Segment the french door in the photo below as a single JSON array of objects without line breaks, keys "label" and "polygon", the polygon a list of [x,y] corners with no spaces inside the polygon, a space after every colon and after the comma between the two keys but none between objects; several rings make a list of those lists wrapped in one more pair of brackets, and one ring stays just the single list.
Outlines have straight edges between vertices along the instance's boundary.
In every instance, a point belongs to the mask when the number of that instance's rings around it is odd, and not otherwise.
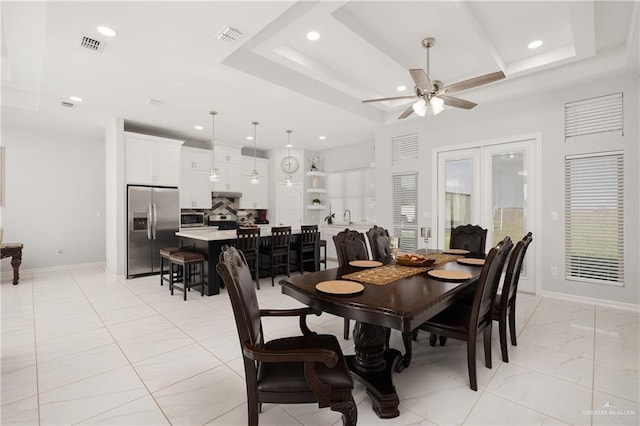
[{"label": "french door", "polygon": [[[533,138],[482,145],[471,148],[438,151],[437,228],[437,238],[438,248],[448,248],[451,229],[457,226],[467,224],[477,224],[487,229],[487,251],[508,235],[515,245],[528,231],[536,233],[534,229],[535,193],[534,167],[536,140]],[[536,291],[533,275],[535,250],[528,250],[519,285],[520,290],[532,293]]]}]

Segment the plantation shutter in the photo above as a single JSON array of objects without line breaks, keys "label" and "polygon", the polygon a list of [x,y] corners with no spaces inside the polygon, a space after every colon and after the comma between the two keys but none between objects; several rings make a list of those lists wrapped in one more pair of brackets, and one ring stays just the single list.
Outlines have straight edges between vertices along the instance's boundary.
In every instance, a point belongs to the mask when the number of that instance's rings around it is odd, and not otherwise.
[{"label": "plantation shutter", "polygon": [[565,157],[565,184],[566,188],[565,209],[565,246],[566,278],[573,280],[622,285],[624,278],[623,163],[623,152],[614,152]]},{"label": "plantation shutter", "polygon": [[566,103],[565,106],[565,142],[578,136],[606,132],[618,132],[623,136],[623,93],[616,93],[589,99]]},{"label": "plantation shutter", "polygon": [[394,235],[400,239],[400,251],[411,252],[416,250],[418,246],[418,227],[417,223],[418,213],[418,172],[412,172],[405,174],[398,174],[392,175],[393,195],[393,213]]},{"label": "plantation shutter", "polygon": [[392,163],[396,164],[399,162],[407,160],[418,160],[418,136],[417,132],[412,134],[397,136],[392,138]]}]

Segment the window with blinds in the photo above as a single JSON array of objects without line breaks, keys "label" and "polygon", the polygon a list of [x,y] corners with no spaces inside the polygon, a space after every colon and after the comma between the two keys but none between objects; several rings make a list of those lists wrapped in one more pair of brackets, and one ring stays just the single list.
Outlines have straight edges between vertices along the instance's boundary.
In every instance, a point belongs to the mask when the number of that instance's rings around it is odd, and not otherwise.
[{"label": "window with blinds", "polygon": [[412,173],[392,175],[393,205],[393,214],[394,236],[398,236],[400,241],[399,247],[400,251],[415,251],[418,247],[418,172],[412,172]]},{"label": "window with blinds", "polygon": [[622,151],[596,154],[566,157],[565,162],[565,255],[566,279],[572,280],[602,283],[614,285],[623,285],[624,279],[623,163]]},{"label": "window with blinds", "polygon": [[392,163],[395,164],[407,160],[418,160],[418,136],[417,132],[412,134],[397,136],[392,138]]},{"label": "window with blinds", "polygon": [[604,132],[618,132],[623,136],[623,94],[622,92],[594,98],[571,102],[565,104],[565,142],[574,139],[579,136]]}]

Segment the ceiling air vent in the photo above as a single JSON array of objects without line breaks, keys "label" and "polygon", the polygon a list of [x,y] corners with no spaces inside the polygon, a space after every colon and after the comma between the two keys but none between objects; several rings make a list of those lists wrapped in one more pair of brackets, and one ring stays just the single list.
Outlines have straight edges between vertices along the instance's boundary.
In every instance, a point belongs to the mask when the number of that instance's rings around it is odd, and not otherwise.
[{"label": "ceiling air vent", "polygon": [[65,101],[61,101],[61,106],[67,108],[73,108],[74,106],[74,104],[70,102]]},{"label": "ceiling air vent", "polygon": [[157,99],[156,99],[151,98],[147,100],[148,105],[159,106],[164,104],[164,101]]},{"label": "ceiling air vent", "polygon": [[240,29],[230,26],[226,26],[216,37],[217,39],[227,43],[231,44],[237,41],[241,36],[242,38],[243,33]]},{"label": "ceiling air vent", "polygon": [[99,40],[90,37],[86,35],[82,34],[80,38],[80,46],[89,50],[96,52],[102,52],[104,48],[105,43]]}]

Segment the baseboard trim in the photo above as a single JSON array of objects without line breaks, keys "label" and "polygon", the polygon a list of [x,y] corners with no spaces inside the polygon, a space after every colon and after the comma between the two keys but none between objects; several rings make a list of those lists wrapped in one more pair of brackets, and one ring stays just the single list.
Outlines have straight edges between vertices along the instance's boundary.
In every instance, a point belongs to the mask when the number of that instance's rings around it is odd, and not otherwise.
[{"label": "baseboard trim", "polygon": [[51,272],[73,269],[88,267],[99,267],[106,268],[106,262],[91,262],[89,263],[73,264],[63,265],[59,265],[48,267],[37,268],[25,269],[20,268],[20,274],[34,273]]},{"label": "baseboard trim", "polygon": [[596,305],[630,311],[640,313],[640,305],[601,299],[567,294],[547,291],[542,291],[540,296],[546,297],[571,301],[581,303]]}]

